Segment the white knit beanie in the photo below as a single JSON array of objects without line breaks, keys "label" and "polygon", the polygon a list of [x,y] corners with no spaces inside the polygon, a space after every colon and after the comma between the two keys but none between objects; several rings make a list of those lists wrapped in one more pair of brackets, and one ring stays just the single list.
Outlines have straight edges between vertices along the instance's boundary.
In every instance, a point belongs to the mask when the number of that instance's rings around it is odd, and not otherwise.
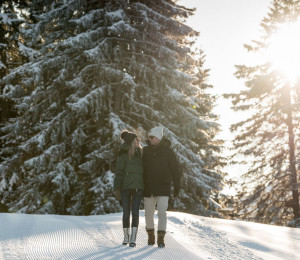
[{"label": "white knit beanie", "polygon": [[161,127],[155,127],[153,128],[149,131],[148,137],[149,136],[154,136],[161,140],[163,136],[163,128]]}]

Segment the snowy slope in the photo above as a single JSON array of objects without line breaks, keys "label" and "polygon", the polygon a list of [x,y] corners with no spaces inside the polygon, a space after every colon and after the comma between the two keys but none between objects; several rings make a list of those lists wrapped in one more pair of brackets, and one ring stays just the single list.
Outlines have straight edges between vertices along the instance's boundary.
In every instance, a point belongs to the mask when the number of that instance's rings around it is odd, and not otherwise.
[{"label": "snowy slope", "polygon": [[300,259],[300,229],[296,229],[238,221],[207,218],[183,213],[168,212],[168,232],[165,239],[166,248],[160,249],[155,246],[148,246],[144,220],[144,211],[141,211],[140,224],[136,249],[121,245],[122,240],[121,213],[97,216],[70,216],[46,215],[0,214],[0,259],[34,259],[38,260],[45,259],[160,259],[231,259],[265,259],[269,260],[284,259]]}]

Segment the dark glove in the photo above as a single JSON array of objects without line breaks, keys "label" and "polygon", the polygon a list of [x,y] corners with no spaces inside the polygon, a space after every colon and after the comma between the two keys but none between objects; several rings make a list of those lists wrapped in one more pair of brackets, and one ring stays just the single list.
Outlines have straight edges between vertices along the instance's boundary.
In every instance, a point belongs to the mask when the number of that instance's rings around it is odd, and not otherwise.
[{"label": "dark glove", "polygon": [[116,189],[115,192],[115,197],[119,202],[121,199],[121,193],[120,189]]},{"label": "dark glove", "polygon": [[174,197],[176,197],[179,193],[180,191],[180,187],[174,187]]}]

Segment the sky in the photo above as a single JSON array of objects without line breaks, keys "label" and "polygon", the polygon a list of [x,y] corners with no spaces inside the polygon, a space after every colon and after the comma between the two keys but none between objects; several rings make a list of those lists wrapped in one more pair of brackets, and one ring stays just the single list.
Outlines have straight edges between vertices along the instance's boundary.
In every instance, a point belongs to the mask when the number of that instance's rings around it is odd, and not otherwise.
[{"label": "sky", "polygon": [[[300,251],[299,243],[300,239],[300,229],[224,219],[210,218],[177,212],[168,212],[167,233],[165,239],[166,248],[161,249],[156,246],[148,246],[145,225],[144,211],[140,210],[140,223],[135,248],[121,245],[123,240],[122,223],[122,213],[116,213],[97,216],[72,216],[21,214],[0,213],[0,260],[18,260],[22,259],[33,260],[55,259],[106,260],[135,259],[184,260],[239,260],[243,259],[252,260],[280,260],[284,259],[293,260],[299,259]],[[157,218],[155,214],[155,226],[157,226]]]},{"label": "sky", "polygon": [[[254,62],[252,57],[242,45],[249,44],[253,40],[258,40],[260,35],[260,24],[262,20],[267,14],[270,6],[271,0],[180,0],[178,4],[197,9],[194,15],[188,19],[187,24],[200,33],[199,41],[196,46],[203,50],[206,56],[205,67],[211,69],[208,83],[213,85],[214,87],[211,93],[219,95],[226,93],[238,92],[243,86],[243,81],[236,79],[234,75],[235,69],[234,65],[245,64],[249,64]],[[244,115],[239,115],[235,113],[230,109],[231,105],[231,101],[220,98],[214,111],[220,118],[219,122],[222,126],[223,130],[220,136],[225,140],[233,137],[229,131],[229,127],[232,123],[237,122]]]}]

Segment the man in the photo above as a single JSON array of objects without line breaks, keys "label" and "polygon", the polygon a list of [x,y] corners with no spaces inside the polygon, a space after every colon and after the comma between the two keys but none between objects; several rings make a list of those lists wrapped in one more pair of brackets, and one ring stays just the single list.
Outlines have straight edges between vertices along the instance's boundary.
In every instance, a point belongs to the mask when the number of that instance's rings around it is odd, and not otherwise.
[{"label": "man", "polygon": [[164,239],[166,232],[167,218],[166,214],[171,187],[171,180],[173,180],[174,190],[174,196],[178,195],[180,188],[180,177],[178,165],[174,152],[170,149],[170,141],[163,137],[163,127],[155,127],[150,130],[148,137],[149,145],[143,149],[144,184],[144,200],[145,212],[146,230],[148,234],[148,245],[155,245],[154,216],[155,207],[157,204],[158,218],[157,243],[159,247],[165,247]]}]

